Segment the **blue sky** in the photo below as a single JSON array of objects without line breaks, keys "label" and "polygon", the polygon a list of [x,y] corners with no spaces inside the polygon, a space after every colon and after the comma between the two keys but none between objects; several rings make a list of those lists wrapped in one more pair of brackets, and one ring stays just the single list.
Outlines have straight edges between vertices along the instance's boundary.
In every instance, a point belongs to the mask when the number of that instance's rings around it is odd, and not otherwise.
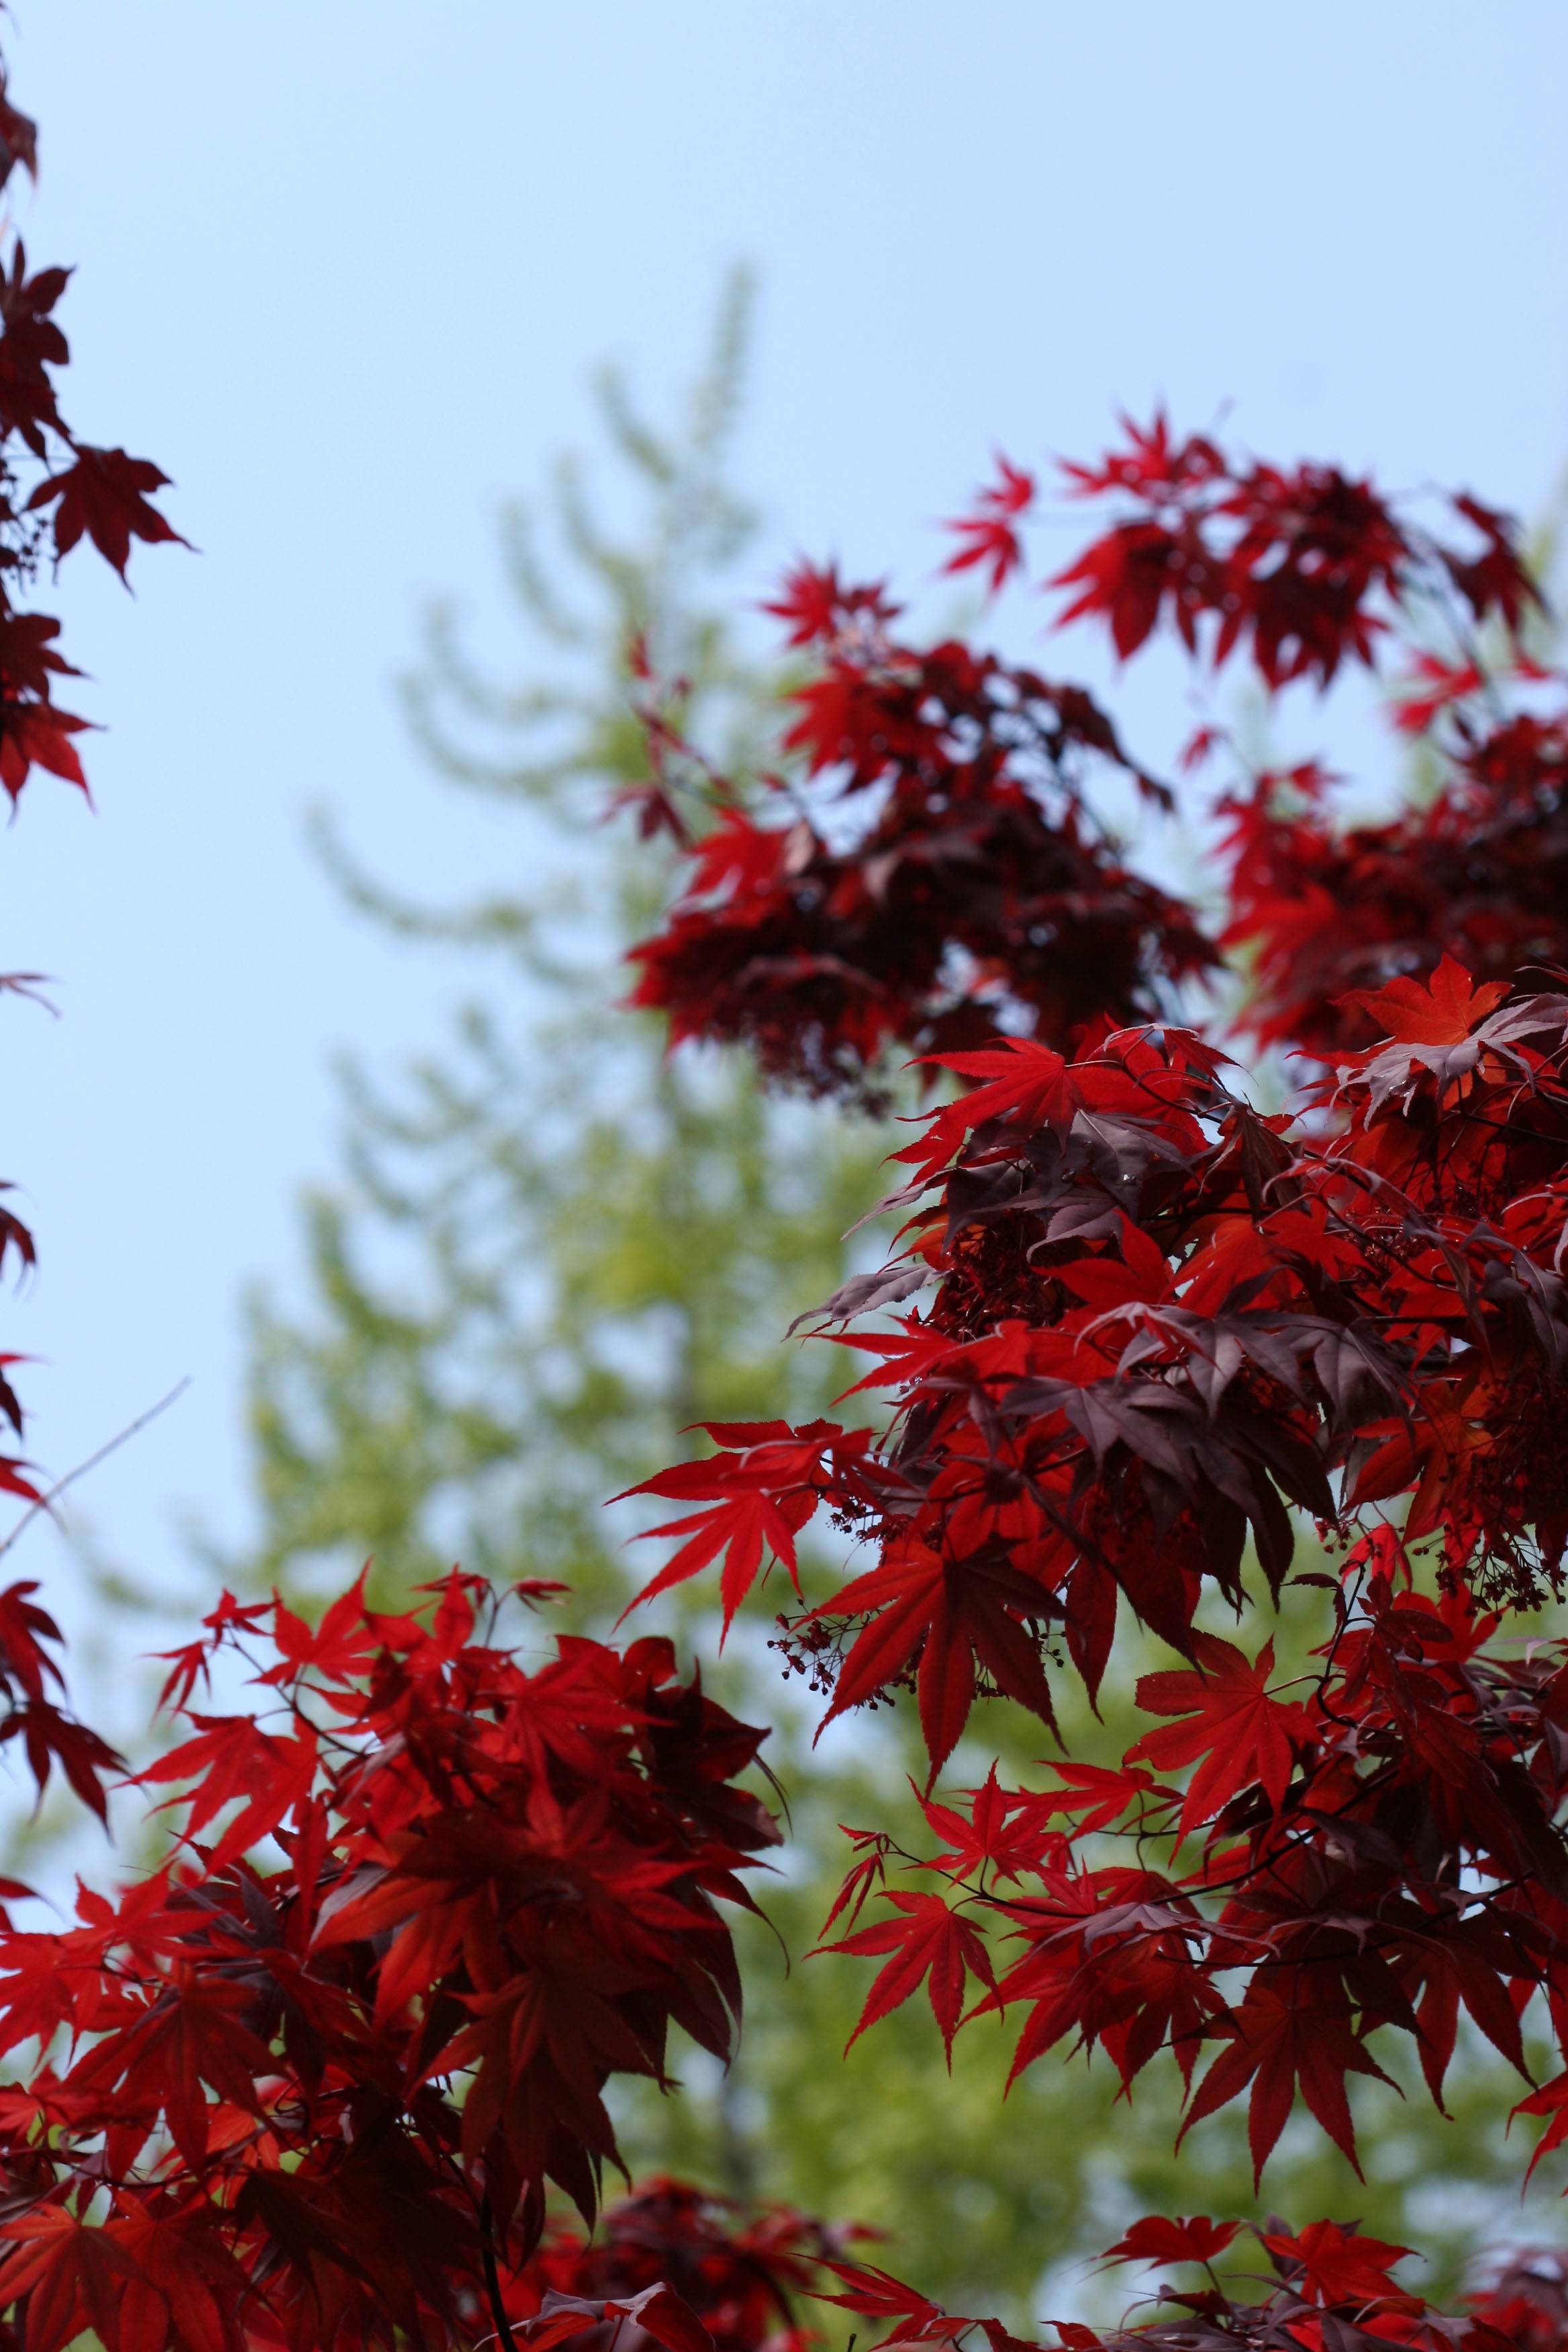
[{"label": "blue sky", "polygon": [[81,432],[153,455],[179,483],[170,511],[203,551],[140,560],[134,600],[78,562],[60,583],[73,654],[92,672],[94,816],[47,782],[33,788],[4,847],[5,965],[56,974],[60,1022],[14,1005],[7,1020],[7,1157],[44,1250],[40,1279],[7,1309],[6,1342],[47,1360],[28,1375],[38,1457],[62,1470],[187,1374],[182,1404],[96,1476],[83,1510],[121,1560],[159,1583],[181,1564],[176,1513],[244,1526],[237,1297],[249,1278],[289,1279],[298,1185],[332,1167],[331,1053],[351,1045],[384,1063],[436,1032],[457,978],[353,925],[310,864],[301,817],[323,800],[382,871],[455,893],[484,873],[498,838],[435,793],[401,732],[390,688],[428,595],[447,591],[494,619],[493,510],[586,429],[584,379],[602,356],[622,359],[656,404],[690,369],[729,261],[757,266],[763,306],[742,473],[769,519],[756,575],[796,546],[917,578],[933,561],[930,518],[953,510],[999,444],[1024,461],[1099,446],[1117,404],[1206,422],[1225,401],[1253,446],[1331,457],[1403,486],[1436,478],[1538,511],[1568,458],[1565,141],[1568,15],[1558,0],[1364,0],[1301,6],[892,0],[584,0],[547,8],[523,0],[14,1],[14,91],[42,123],[43,184],[19,206],[34,257],[72,261],[70,414]]}]

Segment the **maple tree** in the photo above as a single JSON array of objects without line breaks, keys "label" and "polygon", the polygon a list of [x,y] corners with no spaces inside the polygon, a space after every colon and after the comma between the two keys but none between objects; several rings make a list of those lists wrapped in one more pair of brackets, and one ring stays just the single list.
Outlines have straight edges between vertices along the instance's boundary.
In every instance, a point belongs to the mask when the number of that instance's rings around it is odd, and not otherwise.
[{"label": "maple tree", "polygon": [[[30,268],[23,239],[7,216],[0,256],[0,782],[14,811],[35,770],[51,773],[86,793],[87,782],[76,740],[89,723],[56,699],[57,685],[80,674],[58,648],[59,622],[30,601],[42,568],[89,541],[123,580],[133,541],[166,543],[181,537],[149,499],[168,478],[151,461],[79,439],[60,413],[57,376],[70,354],[55,315],[71,273],[63,268]],[[42,1792],[57,1765],[72,1789],[102,1817],[104,1777],[119,1760],[104,1741],[62,1706],[58,1627],[35,1596],[37,1581],[23,1580],[0,1591],[0,1744],[14,1743]],[[37,126],[10,100],[5,60],[0,57],[0,193],[37,171]],[[18,1273],[36,1262],[32,1234],[14,1212],[0,1206],[0,1274],[13,1261]],[[43,1497],[36,1469],[14,1453],[0,1451],[0,1492],[35,1508]],[[23,1409],[6,1371],[18,1357],[0,1355],[0,1415],[18,1441],[23,1435]],[[38,974],[0,974],[0,992],[35,993]]]},{"label": "maple tree", "polygon": [[[464,2343],[487,2327],[506,2331],[545,2224],[544,2185],[556,2181],[590,2221],[616,2137],[602,2093],[617,2073],[663,2080],[670,2024],[722,2054],[741,2010],[724,1904],[749,1902],[739,1876],[779,1835],[763,1805],[736,1784],[763,1738],[679,1676],[669,1643],[647,1637],[622,1652],[574,1637],[531,1670],[493,1635],[503,1595],[455,1570],[416,1611],[381,1614],[352,1586],[312,1628],[279,1601],[243,1606],[226,1594],[195,1642],[172,1654],[163,1696],[185,1734],[136,1778],[176,1827],[165,1861],[111,1896],[83,1890],[70,1927],[0,1933],[0,2048],[36,2042],[44,2055],[0,2103],[10,2190],[0,2229],[0,2305],[22,2305],[28,2352],[52,2352],[90,2326],[110,2347]],[[684,2308],[637,2300],[626,2306],[649,2335],[682,2352],[706,2341]],[[555,2247],[546,2282],[556,2294],[615,2284]],[[196,1706],[230,1664],[251,1671],[256,1706]],[[772,2293],[803,2243],[799,2228],[779,2235],[752,2293]],[[688,2213],[682,2225],[696,2273],[718,2258]],[[710,2279],[713,2305],[740,2290]],[[738,2314],[720,2332],[745,2339]]]},{"label": "maple tree", "polygon": [[[912,1681],[934,1776],[953,1751],[982,1687],[1053,1718],[1047,1660],[1056,1641],[1093,1692],[1110,1658],[1120,1601],[1192,1663],[1141,1685],[1138,1704],[1163,1719],[1110,1773],[1044,1792],[982,1790],[963,1822],[942,1808],[938,1892],[905,1897],[902,1937],[943,1972],[931,2001],[950,2039],[971,1971],[988,2008],[1024,2004],[1023,2064],[1068,2034],[1105,2045],[1128,2082],[1164,2046],[1189,2077],[1206,2042],[1219,2045],[1189,2110],[1194,2120],[1248,2088],[1258,2166],[1278,2138],[1296,2081],[1322,2126],[1353,2156],[1344,2073],[1376,2073],[1368,2041],[1385,2026],[1415,2034],[1436,2096],[1461,2006],[1523,2071],[1512,1993],[1556,1985],[1568,1874],[1552,1722],[1565,1654],[1545,1643],[1525,1663],[1488,1649],[1501,1616],[1558,1591],[1567,1521],[1542,1441],[1564,1336],[1553,1252],[1563,1223],[1568,996],[1478,992],[1445,963],[1430,992],[1412,982],[1386,992],[1396,1038],[1342,1065],[1330,1096],[1343,1122],[1322,1141],[1252,1111],[1222,1086],[1220,1057],[1189,1033],[1121,1032],[1086,1064],[1022,1042],[962,1061],[973,1086],[935,1113],[912,1145],[910,1270],[939,1286],[930,1310],[868,1341],[897,1408],[890,1438],[836,1426],[714,1428],[718,1454],[655,1476],[655,1493],[719,1497],[673,1528],[684,1540],[651,1590],[724,1557],[723,1602],[732,1615],[769,1548],[789,1566],[798,1528],[825,1502],[876,1549],[877,1561],[792,1628],[833,1690],[828,1717]],[[1252,1658],[1195,1623],[1206,1586],[1240,1611],[1247,1538],[1276,1595],[1291,1571],[1293,1505],[1342,1533],[1400,1494],[1411,1498],[1402,1534],[1380,1515],[1344,1553],[1320,1668],[1275,1694],[1269,1645]],[[1011,1923],[1027,1952],[998,1979],[973,1922],[990,1913]],[[1141,1853],[1138,1867],[1092,1865],[1093,1842],[1119,1826]],[[1441,1593],[1415,1589],[1422,1547],[1439,1547]],[[888,1859],[874,1841],[854,1880],[857,1908]],[[1251,1985],[1238,2006],[1221,1987],[1242,1971]]]},{"label": "maple tree", "polygon": [[[1406,650],[1401,722],[1444,770],[1436,796],[1382,828],[1339,827],[1317,768],[1246,777],[1222,803],[1230,900],[1218,926],[1138,872],[1093,805],[1101,775],[1167,814],[1174,805],[1087,692],[953,639],[917,646],[886,592],[800,566],[773,606],[807,667],[774,767],[753,791],[702,759],[647,649],[632,653],[652,773],[622,798],[685,866],[664,926],[634,950],[634,1000],[685,1037],[745,1043],[767,1079],[876,1106],[892,1051],[916,1054],[935,1098],[899,1160],[897,1253],[825,1302],[817,1332],[868,1354],[885,1423],[712,1420],[709,1452],[635,1487],[677,1507],[649,1599],[715,1568],[727,1624],[772,1564],[795,1584],[778,1644],[838,1716],[912,1695],[928,1757],[922,1852],[858,1828],[828,1948],[876,1963],[858,2034],[923,1993],[949,2058],[972,2021],[1015,2013],[1017,2072],[1063,2045],[1103,2053],[1126,2092],[1163,2053],[1187,2092],[1183,2133],[1242,2100],[1259,2177],[1298,2099],[1353,2164],[1349,2076],[1375,2079],[1403,2034],[1437,2105],[1462,2026],[1521,2074],[1539,2164],[1568,2138],[1568,1643],[1511,1631],[1563,1590],[1568,1494],[1552,1438],[1568,1335],[1568,996],[1550,877],[1563,770],[1561,684],[1525,643],[1535,593],[1507,522],[1466,497],[1433,529],[1333,467],[1260,465],[1156,424],[1068,482],[1116,512],[1055,583],[1125,658],[1167,624],[1207,669],[1243,661],[1269,697]],[[500,1618],[557,1590],[452,1571],[402,1609],[374,1606],[363,1577],[319,1617],[227,1595],[166,1664],[175,1741],[134,1776],[165,1836],[160,1859],[47,1931],[0,1920],[0,2052],[29,2053],[1,2095],[0,2322],[27,2352],[58,2352],[89,2330],[113,2352],[524,2342],[732,2352],[805,2340],[795,2298],[826,2267],[843,2305],[910,2344],[1017,2338],[940,2308],[798,2212],[742,2213],[669,2179],[632,2194],[587,2238],[551,2216],[552,2187],[595,2224],[620,2077],[667,2086],[672,2030],[723,2061],[742,2007],[728,1914],[780,1831],[750,1786],[764,1735],[714,1702],[661,1635],[524,1654]],[[1562,2272],[1521,2257],[1450,2319],[1394,2278],[1409,2250],[1346,2223],[1148,2216],[1106,2258],[1180,2272],[1153,2315],[1110,2333],[1063,2323],[1064,2352],[1129,2343],[1555,2347],[1562,2339]],[[29,279],[16,247],[4,344],[5,429],[42,478],[5,472],[5,781],[15,798],[34,764],[80,782],[50,623],[14,606],[47,530],[58,556],[87,536],[121,573],[133,538],[165,539],[155,468],[71,439],[53,405],[55,272]],[[940,1789],[982,1702],[1010,1700],[1050,1729],[1064,1674],[1098,1696],[1131,1619],[1173,1655],[1134,1690],[1145,1726],[1113,1764],[1063,1752],[1036,1784]],[[47,1618],[21,1586],[2,1597],[12,1717],[41,1786],[53,1759],[99,1808],[109,1756],[45,1696]],[[1261,1112],[1202,1023],[1204,989],[1243,950],[1253,1034],[1318,1057],[1291,1110]],[[1026,562],[1035,479],[1007,463],[956,530],[951,571],[999,591]],[[810,1601],[797,1547],[814,1518],[837,1526],[870,1563]],[[1303,1657],[1215,1630],[1268,1601],[1319,1619]],[[1557,2042],[1557,2071],[1536,2082],[1526,2034]],[[30,163],[30,125],[6,112],[5,154]]]},{"label": "maple tree", "polygon": [[[998,959],[957,973],[952,1009],[1012,1034],[864,1025],[838,1058],[842,1091],[864,1091],[889,1036],[918,1045],[943,1095],[900,1152],[901,1248],[825,1302],[816,1330],[873,1360],[856,1389],[887,1400],[886,1423],[710,1423],[711,1454],[658,1474],[637,1491],[687,1507],[649,1531],[675,1543],[645,1599],[716,1566],[726,1623],[775,1563],[795,1586],[778,1644],[837,1715],[912,1695],[928,1752],[928,1853],[861,1829],[828,1948],[879,1962],[858,2032],[924,1990],[947,2052],[969,2021],[1016,2013],[1016,2074],[1054,2049],[1103,2050],[1126,2091],[1163,2051],[1187,2088],[1184,2132],[1241,2099],[1260,2177],[1297,2099],[1354,2164],[1349,2076],[1383,2079],[1388,2037],[1408,2036],[1436,2106],[1462,2021],[1521,2075],[1520,2113],[1546,2120],[1531,2168],[1568,2137],[1568,1861],[1560,1722],[1568,1648],[1512,1628],[1563,1595],[1568,1500],[1552,1440],[1568,1329],[1560,1256],[1568,1201],[1568,979],[1553,874],[1564,682],[1524,642],[1540,598],[1507,520],[1463,496],[1436,531],[1334,467],[1245,463],[1158,420],[1098,466],[1066,468],[1076,496],[1120,502],[1110,527],[1053,582],[1128,657],[1165,622],[1208,671],[1242,658],[1268,698],[1404,653],[1397,729],[1423,740],[1442,777],[1436,795],[1380,828],[1335,829],[1319,768],[1251,776],[1219,801],[1230,898],[1210,936],[1180,907],[1202,945],[1148,978],[1137,1021],[1114,952],[1078,983],[1100,1002],[1075,1024]],[[651,822],[689,828],[693,882],[637,963],[636,1001],[668,1003],[672,1037],[748,1035],[773,1076],[822,1086],[821,1026],[786,956],[748,968],[745,1020],[735,1019],[731,961],[691,960],[686,997],[653,996],[648,980],[744,919],[745,891],[727,845],[760,829],[679,758],[652,701]],[[845,794],[886,779],[904,709],[888,690],[887,594],[803,569],[774,607],[821,656],[793,742]],[[981,1699],[1007,1698],[1054,1727],[1053,1680],[1065,1669],[1098,1693],[1126,1612],[1183,1661],[1137,1684],[1149,1727],[1112,1767],[1063,1755],[1045,1786],[935,1790]],[[1363,2239],[1321,2276],[1283,2230],[1264,2242],[1283,2284],[1247,2316],[1223,2298],[1194,2305],[1221,2334],[1300,2333],[1289,2311],[1304,2299],[1405,2341],[1455,2334],[1385,2278],[1403,2251]],[[1257,1110],[1191,987],[1238,948],[1250,951],[1243,1029],[1308,1061],[1292,1112]],[[1031,478],[1007,466],[960,531],[952,565],[1005,580],[1022,563]],[[1300,1673],[1218,1634],[1213,1612],[1316,1595],[1321,1624]],[[921,758],[959,776],[981,727],[961,741],[920,663],[1001,677],[990,656],[910,656]],[[820,1513],[870,1557],[826,1600],[803,1591],[796,1545]],[[883,2279],[850,2305],[934,2339],[969,2327]],[[1077,838],[1083,818],[1035,784],[1037,817]],[[1524,2028],[1551,2030],[1558,2072],[1534,2081]],[[1300,1521],[1316,1525],[1314,1565],[1299,1563]],[[1224,739],[1211,727],[1188,750],[1194,767]]]}]

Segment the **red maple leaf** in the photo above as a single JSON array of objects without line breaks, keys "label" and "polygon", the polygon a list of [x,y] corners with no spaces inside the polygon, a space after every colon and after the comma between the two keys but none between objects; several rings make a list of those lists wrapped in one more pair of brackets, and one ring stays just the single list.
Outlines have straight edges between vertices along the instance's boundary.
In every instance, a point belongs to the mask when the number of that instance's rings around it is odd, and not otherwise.
[{"label": "red maple leaf", "polygon": [[1233,1645],[1211,1635],[1194,1636],[1194,1671],[1162,1672],[1141,1678],[1136,1689],[1137,1705],[1147,1711],[1187,1719],[1146,1734],[1127,1751],[1127,1761],[1142,1760],[1163,1774],[1195,1764],[1184,1798],[1180,1824],[1183,1833],[1217,1812],[1244,1788],[1260,1784],[1273,1809],[1279,1810],[1292,1771],[1296,1750],[1309,1734],[1311,1720],[1305,1705],[1278,1699],[1268,1690],[1275,1662],[1271,1640],[1253,1661]]},{"label": "red maple leaf", "polygon": [[1108,2263],[1138,2262],[1149,2263],[1207,2263],[1232,2243],[1243,2225],[1236,2221],[1220,2222],[1205,2216],[1175,2219],[1152,2215],[1136,2221],[1101,2258]]},{"label": "red maple leaf", "polygon": [[310,1794],[317,1766],[318,1746],[314,1727],[302,1720],[297,1731],[283,1737],[268,1732],[248,1717],[211,1717],[192,1714],[196,1734],[140,1773],[139,1783],[149,1786],[190,1780],[197,1784],[184,1796],[167,1801],[171,1804],[189,1803],[184,1836],[194,1841],[231,1801],[240,1804],[212,1852],[208,1867],[218,1868],[279,1828],[296,1804]]},{"label": "red maple leaf", "polygon": [[10,2244],[0,2262],[0,2305],[7,2306],[26,2296],[27,2346],[52,2352],[90,2328],[111,2346],[117,2341],[120,2307],[140,2271],[113,2227],[84,2223],[61,2204],[48,2204],[16,2212],[0,2222],[0,2250]]},{"label": "red maple leaf", "polygon": [[1256,1979],[1233,2022],[1232,2036],[1213,2060],[1192,2098],[1181,2134],[1250,2086],[1248,2136],[1256,2181],[1288,2120],[1298,2082],[1309,2110],[1361,2176],[1346,2088],[1346,2074],[1355,2073],[1388,2083],[1391,2078],[1374,2063],[1344,2018],[1325,2001],[1298,2000]]},{"label": "red maple leaf", "polygon": [[168,477],[148,460],[134,458],[121,448],[98,448],[77,444],[72,465],[37,485],[28,500],[30,509],[55,503],[54,531],[57,555],[64,556],[85,534],[123,579],[133,537],[151,543],[188,544],[144,495],[168,485]]},{"label": "red maple leaf", "polygon": [[811,1613],[813,1618],[872,1613],[843,1661],[825,1722],[868,1700],[897,1676],[920,1647],[918,1690],[921,1726],[933,1780],[961,1737],[975,1697],[977,1664],[984,1665],[1002,1691],[1051,1724],[1053,1710],[1037,1641],[1026,1627],[1060,1613],[1048,1592],[1002,1560],[948,1561],[923,1551],[890,1551],[883,1566],[854,1580]]},{"label": "red maple leaf", "polygon": [[1357,993],[1350,1000],[1365,1011],[1394,1043],[1459,1045],[1509,995],[1509,983],[1500,982],[1477,986],[1468,971],[1446,953],[1426,982],[1400,975],[1379,990]]},{"label": "red maple leaf", "polygon": [[242,2019],[253,1998],[246,1986],[187,1969],[172,1979],[140,2017],[94,2045],[72,2074],[73,2095],[110,2107],[115,2097],[163,2113],[174,2144],[193,2171],[199,2173],[205,2163],[213,2113],[203,2090],[205,2084],[235,2109],[260,2112],[257,2081],[273,2073],[276,2061]]},{"label": "red maple leaf", "polygon": [[1269,2252],[1293,2273],[1299,2269],[1301,2291],[1311,2300],[1326,2305],[1384,2303],[1399,2293],[1390,2287],[1389,2273],[1395,2263],[1411,2253],[1410,2248],[1362,2235],[1353,2224],[1348,2228],[1330,2220],[1308,2223],[1299,2234],[1264,2231],[1261,2242]]},{"label": "red maple leaf", "polygon": [[997,455],[998,481],[978,494],[973,513],[952,520],[945,527],[958,535],[962,545],[942,568],[952,574],[972,568],[989,568],[988,589],[994,595],[1023,560],[1023,548],[1015,525],[1034,501],[1037,488],[1034,476],[1011,465],[1005,457]]},{"label": "red maple leaf", "polygon": [[898,1917],[880,1920],[834,1944],[820,1948],[858,1957],[891,1955],[874,1980],[848,2047],[871,2025],[899,2007],[925,1981],[933,2015],[941,2030],[950,2065],[952,2042],[962,2014],[967,1971],[991,1988],[994,1981],[984,1937],[972,1921],[953,1910],[940,1895],[889,1890],[881,1897],[896,1908]]}]

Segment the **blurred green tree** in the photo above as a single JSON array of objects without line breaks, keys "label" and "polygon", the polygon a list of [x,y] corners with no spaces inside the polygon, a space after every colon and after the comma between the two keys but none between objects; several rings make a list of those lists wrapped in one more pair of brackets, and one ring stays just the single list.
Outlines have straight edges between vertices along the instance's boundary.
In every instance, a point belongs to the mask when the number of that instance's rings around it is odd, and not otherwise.
[{"label": "blurred green tree", "polygon": [[[437,607],[405,694],[409,721],[438,779],[516,810],[515,886],[441,913],[387,891],[322,827],[321,849],[353,906],[405,937],[468,948],[499,972],[458,1010],[447,1042],[388,1087],[345,1069],[343,1171],[303,1209],[310,1307],[299,1319],[260,1297],[250,1305],[249,1418],[260,1526],[253,1550],[226,1572],[308,1600],[368,1558],[389,1593],[439,1572],[455,1558],[494,1578],[555,1577],[574,1587],[566,1621],[604,1623],[637,1587],[621,1546],[637,1521],[603,1508],[605,1498],[670,1459],[693,1421],[811,1413],[841,1384],[836,1350],[780,1345],[780,1334],[849,1270],[844,1234],[876,1197],[887,1135],[759,1097],[744,1058],[662,1057],[654,1024],[616,1010],[621,951],[652,919],[658,862],[602,824],[607,803],[647,773],[629,652],[641,636],[660,677],[680,678],[681,726],[736,774],[764,756],[781,678],[749,660],[714,605],[753,528],[726,478],[743,370],[748,288],[738,277],[725,294],[711,352],[674,433],[654,431],[614,373],[599,380],[599,413],[637,511],[612,534],[564,463],[542,520],[520,504],[503,514],[502,551],[521,621],[549,662],[545,680],[501,689],[469,662],[450,608]],[[1247,2211],[1253,2203],[1241,2122],[1212,2124],[1200,2153],[1172,2154],[1177,2100],[1146,2101],[1139,2136],[1112,2128],[1110,2079],[1044,2068],[1017,2084],[999,2121],[1005,2042],[949,2077],[929,2018],[910,2005],[840,2062],[868,1979],[863,1966],[805,1955],[845,1862],[839,1822],[889,1819],[889,1798],[914,1760],[886,1717],[841,1730],[807,1773],[792,1770],[810,1726],[787,1711],[778,1769],[795,1811],[767,1927],[750,1922],[742,1960],[752,2000],[739,2063],[726,2076],[698,2052],[682,2059],[683,2098],[633,2094],[622,2115],[636,2162],[887,2229],[903,2271],[955,2307],[1034,2306],[1040,2282],[1147,2210]],[[1368,2183],[1307,2130],[1270,2183],[1290,2211],[1362,2214],[1380,2237],[1447,2242],[1456,2273],[1477,2240],[1509,2229],[1500,2109],[1484,2067],[1455,2074],[1457,2129],[1401,2121],[1386,2103],[1363,2116]],[[726,1701],[742,1706],[772,1661],[739,1634],[724,1664]],[[1086,1753],[1090,1725],[1071,1724],[1073,1753]]]},{"label": "blurred green tree", "polygon": [[841,1278],[844,1231],[872,1194],[883,1142],[847,1142],[826,1117],[766,1107],[741,1064],[662,1060],[654,1024],[617,1012],[620,952],[654,915],[658,865],[602,824],[614,795],[647,772],[627,656],[640,638],[662,673],[683,678],[682,716],[745,769],[765,740],[768,684],[700,600],[703,585],[736,561],[752,525],[722,478],[742,364],[748,287],[734,279],[680,431],[664,438],[642,421],[616,374],[598,383],[603,423],[647,512],[624,541],[605,533],[571,462],[557,469],[551,515],[586,608],[569,606],[542,562],[535,515],[517,503],[502,518],[508,574],[523,618],[552,657],[550,682],[499,692],[464,657],[449,607],[429,615],[423,662],[403,683],[410,725],[440,778],[516,809],[518,887],[445,913],[401,900],[366,877],[324,824],[318,837],[352,903],[404,936],[500,953],[510,983],[459,1008],[446,1049],[412,1066],[391,1092],[347,1066],[345,1181],[305,1204],[309,1277],[318,1311],[302,1325],[254,1300],[248,1403],[263,1526],[250,1573],[297,1585],[373,1555],[377,1576],[400,1588],[461,1557],[487,1574],[562,1575],[587,1610],[623,1605],[633,1587],[618,1548],[632,1521],[605,1520],[605,1498],[658,1465],[687,1425],[708,1415],[814,1411],[832,1390],[831,1370],[779,1343],[785,1325]]}]

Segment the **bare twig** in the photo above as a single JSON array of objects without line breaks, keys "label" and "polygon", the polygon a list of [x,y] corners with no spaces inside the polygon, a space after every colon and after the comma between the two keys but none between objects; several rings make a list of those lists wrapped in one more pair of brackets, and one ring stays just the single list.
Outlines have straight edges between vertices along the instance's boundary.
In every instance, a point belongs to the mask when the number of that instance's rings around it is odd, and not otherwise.
[{"label": "bare twig", "polygon": [[39,1515],[52,1512],[54,1505],[66,1491],[157,1418],[182,1395],[191,1383],[189,1376],[183,1377],[166,1394],[69,1472],[26,1510],[7,1536],[0,1540],[0,1559],[11,1549],[27,1528]]}]

